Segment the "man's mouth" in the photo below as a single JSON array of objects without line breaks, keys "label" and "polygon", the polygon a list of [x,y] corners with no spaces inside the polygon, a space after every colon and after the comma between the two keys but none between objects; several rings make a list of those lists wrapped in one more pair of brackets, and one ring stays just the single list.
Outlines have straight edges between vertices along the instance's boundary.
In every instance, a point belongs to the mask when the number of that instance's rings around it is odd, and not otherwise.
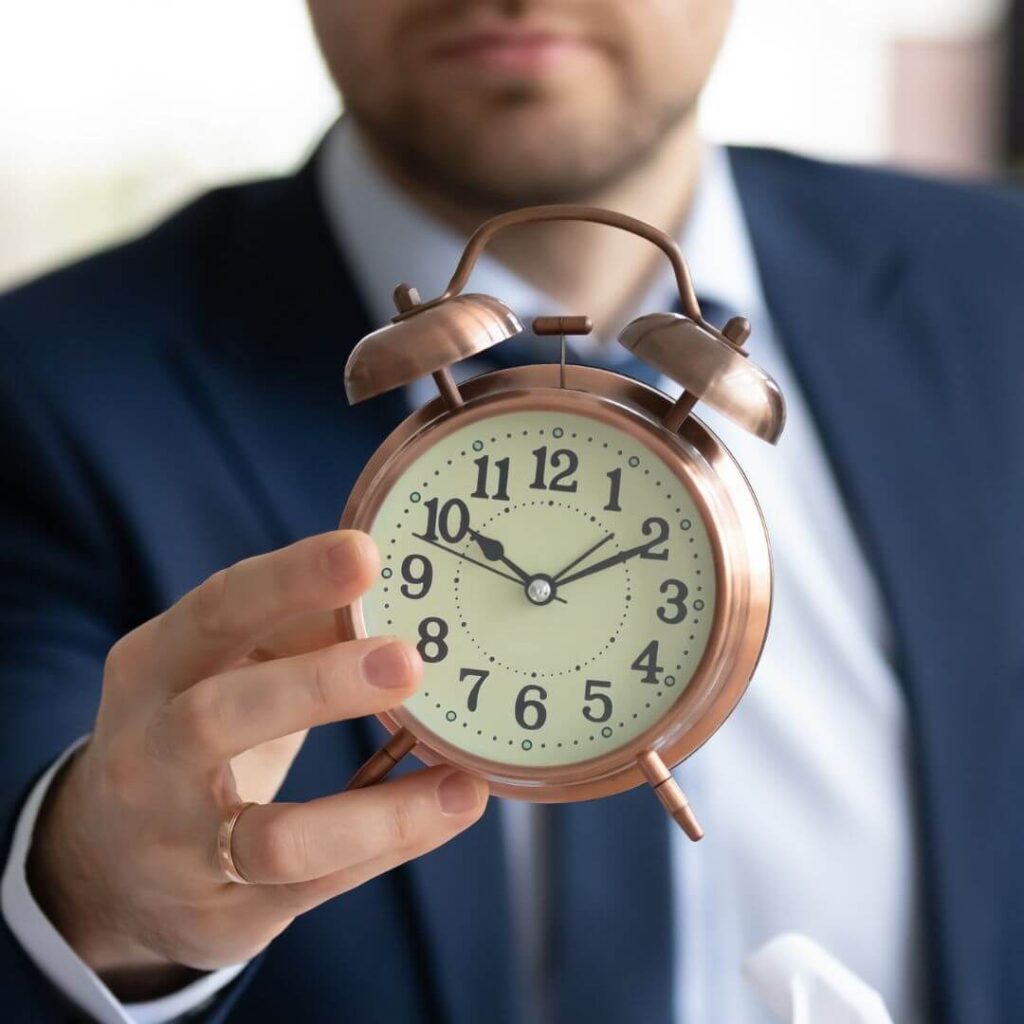
[{"label": "man's mouth", "polygon": [[573,33],[522,25],[508,24],[469,29],[451,33],[440,39],[430,50],[432,57],[447,64],[471,67],[479,73],[520,77],[532,77],[544,75],[593,48],[589,41]]}]

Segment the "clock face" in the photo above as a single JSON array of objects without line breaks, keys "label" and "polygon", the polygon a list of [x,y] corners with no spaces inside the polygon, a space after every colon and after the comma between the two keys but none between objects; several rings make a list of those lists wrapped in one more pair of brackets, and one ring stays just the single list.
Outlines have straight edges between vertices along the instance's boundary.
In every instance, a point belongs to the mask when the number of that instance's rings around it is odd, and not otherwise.
[{"label": "clock face", "polygon": [[382,568],[378,582],[361,600],[367,635],[399,635],[416,644],[425,664],[424,682],[404,707],[426,730],[475,757],[522,768],[560,767],[606,755],[647,731],[669,712],[687,689],[707,645],[715,610],[715,562],[708,533],[696,503],[679,476],[634,434],[588,416],[540,410],[499,412],[449,432],[427,448],[392,482],[369,530],[381,550]]}]

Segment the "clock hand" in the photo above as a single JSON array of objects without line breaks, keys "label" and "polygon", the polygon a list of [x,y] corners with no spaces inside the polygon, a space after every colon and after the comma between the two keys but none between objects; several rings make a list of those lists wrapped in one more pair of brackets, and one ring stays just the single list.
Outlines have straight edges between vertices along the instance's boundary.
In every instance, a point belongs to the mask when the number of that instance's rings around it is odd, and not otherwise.
[{"label": "clock hand", "polygon": [[607,568],[620,564],[648,550],[660,541],[660,537],[658,540],[638,545],[620,552],[558,581],[558,586],[563,586]]},{"label": "clock hand", "polygon": [[442,544],[425,535],[413,534],[413,536],[444,551],[448,552],[463,560],[467,561],[514,583],[521,585],[522,581],[515,577],[483,562],[481,562],[455,549]]},{"label": "clock hand", "polygon": [[[476,565],[503,578],[522,586],[524,581],[510,574],[506,573],[457,550],[447,546],[425,535],[413,534],[415,538],[421,540],[472,564]],[[552,599],[563,603],[568,603],[562,598],[557,596]]]},{"label": "clock hand", "polygon": [[470,528],[469,533],[479,546],[486,560],[500,562],[513,571],[523,583],[527,583],[533,578],[505,555],[503,544],[496,539],[484,536],[477,531]]},{"label": "clock hand", "polygon": [[560,570],[553,578],[552,582],[557,583],[573,568],[588,557],[608,541],[614,538],[614,533],[609,533],[602,539],[588,549],[581,555]]}]

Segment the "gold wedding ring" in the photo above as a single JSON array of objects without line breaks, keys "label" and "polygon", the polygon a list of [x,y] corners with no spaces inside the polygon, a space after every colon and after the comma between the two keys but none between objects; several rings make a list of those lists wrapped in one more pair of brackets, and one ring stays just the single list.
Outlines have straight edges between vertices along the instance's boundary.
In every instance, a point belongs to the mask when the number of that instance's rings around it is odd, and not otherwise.
[{"label": "gold wedding ring", "polygon": [[242,875],[234,860],[232,846],[233,834],[237,823],[243,812],[251,806],[255,806],[255,802],[244,802],[233,807],[220,824],[217,835],[217,859],[222,872],[230,882],[247,885],[252,883]]}]

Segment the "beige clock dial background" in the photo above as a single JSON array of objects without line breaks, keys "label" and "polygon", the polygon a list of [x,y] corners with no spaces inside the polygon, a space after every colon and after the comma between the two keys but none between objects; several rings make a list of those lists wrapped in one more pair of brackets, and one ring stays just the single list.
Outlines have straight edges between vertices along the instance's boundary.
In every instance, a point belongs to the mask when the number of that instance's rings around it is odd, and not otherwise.
[{"label": "beige clock dial background", "polygon": [[686,689],[707,644],[715,610],[715,567],[707,532],[694,501],[679,478],[642,442],[608,424],[575,414],[530,411],[499,413],[452,432],[430,447],[393,483],[370,529],[383,555],[381,577],[361,602],[367,634],[397,634],[417,644],[425,663],[424,683],[405,708],[427,729],[470,754],[515,766],[561,766],[607,754],[645,732],[668,712]]}]

